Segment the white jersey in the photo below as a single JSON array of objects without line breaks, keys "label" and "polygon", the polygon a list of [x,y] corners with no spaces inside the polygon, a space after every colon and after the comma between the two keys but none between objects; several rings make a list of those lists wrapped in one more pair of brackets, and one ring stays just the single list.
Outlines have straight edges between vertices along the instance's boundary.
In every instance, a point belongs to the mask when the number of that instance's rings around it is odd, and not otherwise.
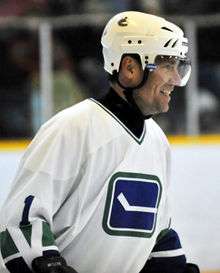
[{"label": "white jersey", "polygon": [[[27,149],[24,155],[10,193],[3,207],[1,214],[1,239],[7,238],[8,243],[7,247],[1,244],[1,251],[5,264],[20,256],[31,269],[31,260],[46,251],[58,251],[78,273],[139,273],[149,257],[160,232],[168,227],[170,218],[167,199],[170,153],[169,144],[163,132],[151,117],[144,121],[142,132],[137,136],[113,113],[97,100],[88,99],[59,113],[43,125]],[[0,272],[2,272],[3,265],[1,265]]]}]

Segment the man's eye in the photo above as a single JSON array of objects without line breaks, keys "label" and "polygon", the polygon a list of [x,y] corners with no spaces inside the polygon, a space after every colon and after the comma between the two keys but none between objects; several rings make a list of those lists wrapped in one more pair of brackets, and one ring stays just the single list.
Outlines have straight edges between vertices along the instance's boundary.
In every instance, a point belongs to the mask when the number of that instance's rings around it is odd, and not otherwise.
[{"label": "man's eye", "polygon": [[168,70],[172,70],[174,67],[174,65],[167,63],[163,65],[163,69],[164,68]]}]

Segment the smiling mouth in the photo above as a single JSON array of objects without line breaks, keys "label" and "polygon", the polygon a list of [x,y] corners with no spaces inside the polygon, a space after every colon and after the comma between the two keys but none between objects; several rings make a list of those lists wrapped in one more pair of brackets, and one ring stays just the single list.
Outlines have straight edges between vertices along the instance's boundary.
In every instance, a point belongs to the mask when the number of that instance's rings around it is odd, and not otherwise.
[{"label": "smiling mouth", "polygon": [[170,97],[170,95],[172,91],[173,90],[160,90],[160,93],[166,96]]}]

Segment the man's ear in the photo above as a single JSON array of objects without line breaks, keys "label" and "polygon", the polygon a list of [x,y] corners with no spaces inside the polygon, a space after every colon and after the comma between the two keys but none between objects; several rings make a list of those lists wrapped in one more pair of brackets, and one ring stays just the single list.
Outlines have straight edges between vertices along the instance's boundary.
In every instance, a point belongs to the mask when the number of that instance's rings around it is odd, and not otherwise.
[{"label": "man's ear", "polygon": [[132,57],[128,56],[126,56],[122,59],[120,69],[125,78],[127,78],[127,80],[131,80],[133,77],[133,75],[137,66],[136,62],[135,61]]}]

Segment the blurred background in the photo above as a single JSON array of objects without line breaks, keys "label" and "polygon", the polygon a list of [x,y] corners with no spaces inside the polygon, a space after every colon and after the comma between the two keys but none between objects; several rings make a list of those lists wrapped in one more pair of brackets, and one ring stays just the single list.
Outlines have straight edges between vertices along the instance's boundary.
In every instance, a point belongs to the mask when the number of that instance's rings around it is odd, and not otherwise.
[{"label": "blurred background", "polygon": [[178,89],[174,92],[169,113],[155,117],[168,134],[186,134],[191,135],[202,134],[215,134],[220,133],[220,38],[220,2],[216,0],[199,0],[195,1],[185,0],[85,0],[78,1],[74,0],[0,0],[0,7],[0,135],[0,139],[30,138],[35,134],[41,123],[60,110],[88,97],[100,95],[108,90],[108,85],[103,68],[100,40],[103,28],[108,19],[114,14],[126,10],[132,10],[143,11],[163,16],[180,25],[185,31],[190,43],[190,55],[193,65],[192,77],[188,86],[184,89]]},{"label": "blurred background", "polygon": [[[186,251],[189,261],[198,263],[203,272],[220,272],[220,216],[219,212],[220,186],[219,164],[220,160],[220,25],[220,0],[80,0],[0,0],[0,185],[0,208],[5,199],[16,171],[20,159],[29,140],[35,135],[41,124],[57,112],[86,98],[101,95],[108,91],[108,84],[106,75],[104,71],[100,40],[104,26],[113,14],[127,10],[136,10],[163,16],[182,27],[189,39],[190,49],[189,54],[192,61],[192,76],[186,88],[176,88],[172,96],[169,112],[155,117],[160,125],[170,137],[173,157],[171,178],[172,182],[173,225],[180,233],[183,246]],[[186,136],[181,138],[179,143],[178,136]]]}]

